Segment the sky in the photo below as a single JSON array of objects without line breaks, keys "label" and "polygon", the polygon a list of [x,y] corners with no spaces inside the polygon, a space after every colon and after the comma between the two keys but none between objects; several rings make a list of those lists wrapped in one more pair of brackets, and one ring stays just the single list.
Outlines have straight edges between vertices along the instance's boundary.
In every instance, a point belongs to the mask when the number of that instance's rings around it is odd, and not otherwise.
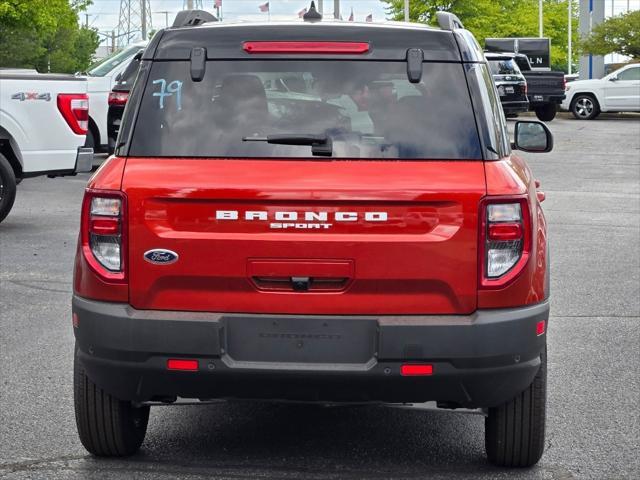
[{"label": "sky", "polygon": [[[104,33],[117,28],[121,0],[93,0],[93,4],[87,10],[89,25]],[[222,0],[222,16],[224,20],[268,21],[269,14],[260,12],[259,6],[268,0]],[[353,7],[355,21],[364,21],[367,15],[372,14],[374,21],[380,21],[386,19],[385,10],[386,4],[378,0],[341,0],[341,11],[344,20],[348,19]],[[160,12],[168,11],[168,23],[171,24],[177,12],[187,5],[185,0],[150,0],[151,5],[153,29],[165,27],[165,14]],[[297,20],[297,12],[310,5],[310,0],[270,0],[270,19],[275,20]],[[333,0],[323,0],[325,14],[333,15]],[[213,12],[214,0],[202,0],[204,9]],[[86,21],[85,15],[81,13],[81,22]],[[140,0],[130,0],[134,2]]]},{"label": "sky", "polygon": [[[222,16],[224,20],[265,21],[270,20],[295,20],[299,11],[310,4],[310,0],[270,0],[270,14],[260,12],[259,6],[268,0],[222,0]],[[105,33],[117,29],[121,0],[93,0],[93,4],[87,10],[89,25]],[[348,19],[352,9],[356,21],[364,21],[367,15],[372,14],[374,22],[385,20],[387,5],[380,0],[341,0],[341,13],[344,20]],[[152,24],[154,29],[165,27],[165,16],[170,26],[178,11],[186,7],[186,0],[151,0]],[[605,3],[605,15],[618,14],[625,12],[628,4],[632,10],[640,8],[640,0],[593,0]],[[325,14],[333,15],[333,0],[323,0]],[[213,11],[214,0],[202,0],[202,4],[205,10]],[[83,13],[80,19],[83,23],[86,19]],[[141,0],[130,0],[135,3]],[[106,39],[106,35],[100,37]],[[169,12],[165,15],[164,11]]]}]

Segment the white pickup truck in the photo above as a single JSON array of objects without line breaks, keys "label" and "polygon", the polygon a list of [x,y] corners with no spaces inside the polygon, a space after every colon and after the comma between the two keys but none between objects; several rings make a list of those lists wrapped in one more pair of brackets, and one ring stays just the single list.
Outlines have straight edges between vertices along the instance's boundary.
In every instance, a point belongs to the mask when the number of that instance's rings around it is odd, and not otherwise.
[{"label": "white pickup truck", "polygon": [[107,152],[109,142],[107,122],[109,94],[117,81],[118,77],[126,68],[134,56],[145,48],[148,42],[142,41],[128,46],[121,50],[116,52],[93,65],[86,73],[88,84],[88,92],[90,107],[89,129],[85,146],[91,147],[97,152]]},{"label": "white pickup truck", "polygon": [[33,70],[0,70],[0,222],[7,216],[15,201],[17,180],[42,175],[56,176],[69,175],[92,170],[93,149],[84,147],[88,125],[88,102],[86,78],[69,75],[39,74]]}]

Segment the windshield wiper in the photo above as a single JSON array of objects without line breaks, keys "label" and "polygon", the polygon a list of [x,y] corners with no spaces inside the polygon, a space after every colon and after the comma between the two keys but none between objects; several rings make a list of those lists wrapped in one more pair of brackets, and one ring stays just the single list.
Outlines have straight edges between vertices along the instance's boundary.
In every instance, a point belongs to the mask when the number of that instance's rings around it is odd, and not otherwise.
[{"label": "windshield wiper", "polygon": [[249,137],[243,137],[242,140],[245,141],[265,142],[271,144],[289,145],[300,146],[307,145],[312,147],[312,154],[315,156],[332,156],[332,143],[331,138],[323,134],[319,135],[311,134],[273,134],[273,135]]}]

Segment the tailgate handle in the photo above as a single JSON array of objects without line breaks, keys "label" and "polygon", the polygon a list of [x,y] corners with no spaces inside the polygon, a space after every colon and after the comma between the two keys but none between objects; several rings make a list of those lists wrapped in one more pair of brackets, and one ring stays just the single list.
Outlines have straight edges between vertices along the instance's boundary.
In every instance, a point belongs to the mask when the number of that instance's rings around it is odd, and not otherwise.
[{"label": "tailgate handle", "polygon": [[297,292],[318,291],[341,291],[347,288],[353,278],[353,260],[263,260],[248,260],[247,275],[257,289],[271,291],[293,291]]}]

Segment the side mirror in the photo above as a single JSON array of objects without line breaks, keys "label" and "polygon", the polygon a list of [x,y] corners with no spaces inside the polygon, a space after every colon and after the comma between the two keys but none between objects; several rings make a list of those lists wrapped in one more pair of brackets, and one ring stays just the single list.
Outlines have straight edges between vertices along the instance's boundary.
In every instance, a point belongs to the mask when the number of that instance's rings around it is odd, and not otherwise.
[{"label": "side mirror", "polygon": [[114,80],[115,83],[117,83],[121,80],[122,76],[122,71],[121,73],[117,74]]},{"label": "side mirror", "polygon": [[612,76],[614,77],[610,77],[609,80],[609,81],[614,82],[618,81],[618,77],[616,76]]},{"label": "side mirror", "polygon": [[537,121],[519,121],[515,123],[514,134],[514,142],[511,144],[513,149],[534,153],[543,153],[550,152],[553,148],[553,136],[551,132],[544,123]]}]

